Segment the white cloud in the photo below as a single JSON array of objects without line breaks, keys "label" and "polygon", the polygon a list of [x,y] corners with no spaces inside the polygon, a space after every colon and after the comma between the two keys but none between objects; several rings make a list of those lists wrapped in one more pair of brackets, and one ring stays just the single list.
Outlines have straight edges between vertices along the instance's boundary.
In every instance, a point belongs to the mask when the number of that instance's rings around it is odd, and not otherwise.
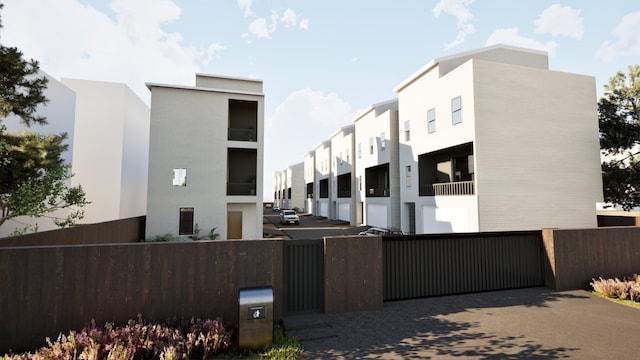
[{"label": "white cloud", "polygon": [[265,18],[260,17],[260,18],[255,19],[249,26],[249,32],[259,39],[262,38],[269,38],[269,29]]},{"label": "white cloud", "polygon": [[[148,104],[150,94],[144,82],[158,82],[191,85],[195,73],[200,71],[200,64],[211,60],[225,48],[218,43],[199,48],[185,45],[180,33],[166,31],[163,26],[179,18],[181,11],[172,0],[112,0],[109,5],[115,14],[115,20],[90,6],[84,5],[77,0],[7,0],[2,14],[3,26],[2,42],[8,46],[17,46],[27,57],[38,60],[42,69],[56,78],[75,78],[126,83]],[[51,14],[64,14],[64,16],[55,16]]]},{"label": "white cloud", "polygon": [[[269,17],[270,21],[267,25],[266,17],[257,17],[249,26],[249,32],[241,35],[248,43],[252,42],[254,38],[259,39],[263,38],[266,39],[271,38],[271,34],[276,32],[278,23],[283,23],[286,28],[291,28],[296,26],[301,16],[288,7],[281,16],[276,10],[271,10],[271,13]],[[309,19],[305,18],[299,21],[299,29],[308,30],[309,23]]]},{"label": "white cloud", "polygon": [[237,0],[237,3],[240,8],[240,9],[244,10],[244,16],[247,17],[248,17],[254,14],[251,8],[252,4],[252,0]]},{"label": "white cloud", "polygon": [[580,10],[574,9],[568,6],[562,6],[558,4],[554,4],[543,11],[535,21],[535,34],[549,34],[553,36],[562,36],[571,37],[579,40],[583,38],[584,29],[583,18],[581,17]]},{"label": "white cloud", "polygon": [[445,44],[445,50],[451,49],[464,41],[467,35],[474,33],[475,29],[474,25],[470,23],[473,19],[473,14],[470,12],[469,7],[475,0],[440,0],[433,9],[434,16],[437,18],[443,13],[453,16],[457,19],[458,32],[454,41]]},{"label": "white cloud", "polygon": [[542,43],[531,38],[524,37],[519,34],[518,28],[510,28],[508,29],[499,29],[493,32],[486,41],[485,46],[499,44],[503,44],[539,50],[548,52],[549,56],[551,57],[555,56],[557,45],[556,41],[549,41],[545,43]]},{"label": "white cloud", "polygon": [[280,19],[285,25],[287,27],[291,27],[296,25],[297,21],[297,17],[296,13],[292,9],[288,8],[284,13]]},{"label": "white cloud", "polygon": [[309,26],[309,20],[310,19],[306,18],[300,21],[300,23],[299,28],[303,30],[308,30]]},{"label": "white cloud", "polygon": [[596,54],[597,58],[601,59],[606,62],[609,62],[625,56],[640,56],[640,12],[634,12],[624,16],[619,24],[612,30],[611,34],[614,39],[605,41],[600,47]]},{"label": "white cloud", "polygon": [[291,164],[302,161],[304,154],[322,141],[326,140],[333,132],[346,125],[350,124],[356,114],[352,109],[351,105],[334,93],[325,93],[307,88],[292,92],[275,110],[272,116],[267,118],[265,126],[265,159],[271,159],[273,170],[286,167]]}]

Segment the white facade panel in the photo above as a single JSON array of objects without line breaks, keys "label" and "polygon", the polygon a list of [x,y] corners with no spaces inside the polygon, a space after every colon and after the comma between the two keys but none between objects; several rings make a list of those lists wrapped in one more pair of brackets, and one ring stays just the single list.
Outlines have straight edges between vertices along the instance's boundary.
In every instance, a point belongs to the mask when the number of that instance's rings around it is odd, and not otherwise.
[{"label": "white facade panel", "polygon": [[366,219],[367,225],[376,227],[380,227],[385,228],[389,227],[389,206],[386,204],[381,204],[368,203],[366,206]]}]

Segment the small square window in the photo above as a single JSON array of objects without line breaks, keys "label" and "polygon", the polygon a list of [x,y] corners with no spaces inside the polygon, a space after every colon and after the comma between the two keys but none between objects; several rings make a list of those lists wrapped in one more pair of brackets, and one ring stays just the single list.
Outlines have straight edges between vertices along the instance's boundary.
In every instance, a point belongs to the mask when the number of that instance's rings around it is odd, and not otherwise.
[{"label": "small square window", "polygon": [[462,116],[461,97],[459,96],[454,98],[453,98],[451,103],[452,105],[452,122],[453,124],[457,124],[462,122]]},{"label": "small square window", "polygon": [[182,187],[187,187],[186,170],[185,168],[175,168],[177,169],[173,169],[173,186]]}]

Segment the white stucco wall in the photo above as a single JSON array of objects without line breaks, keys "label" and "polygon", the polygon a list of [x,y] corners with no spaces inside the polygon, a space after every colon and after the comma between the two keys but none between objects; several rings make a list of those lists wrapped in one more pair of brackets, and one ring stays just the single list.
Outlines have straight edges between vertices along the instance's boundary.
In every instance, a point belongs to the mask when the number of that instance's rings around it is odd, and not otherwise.
[{"label": "white stucco wall", "polygon": [[[167,85],[146,84],[152,90],[149,163],[149,179],[147,203],[147,237],[167,233],[178,234],[179,208],[184,207],[194,207],[194,220],[205,233],[212,227],[216,227],[221,239],[227,239],[227,210],[231,209],[243,211],[243,238],[262,238],[263,160],[264,96],[260,93],[244,93]],[[227,148],[255,149],[257,154],[256,183],[256,195],[227,196]],[[240,100],[258,101],[257,142],[227,141],[229,98]],[[176,168],[187,168],[187,187],[172,186],[172,171]]]},{"label": "white stucco wall", "polygon": [[149,107],[124,84],[77,79],[62,79],[63,83],[75,91],[77,95],[75,131],[77,135],[74,139],[74,146],[77,150],[75,157],[76,176],[72,180],[74,185],[81,184],[91,204],[85,207],[85,216],[84,223],[93,223],[146,215],[147,176],[149,127]]}]

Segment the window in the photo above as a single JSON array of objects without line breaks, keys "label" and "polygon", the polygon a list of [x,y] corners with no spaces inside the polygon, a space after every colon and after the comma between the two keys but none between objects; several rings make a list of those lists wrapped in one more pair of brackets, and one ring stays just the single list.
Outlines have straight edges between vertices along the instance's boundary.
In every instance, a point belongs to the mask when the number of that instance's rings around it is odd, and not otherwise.
[{"label": "window", "polygon": [[186,178],[186,169],[184,168],[175,168],[177,169],[173,169],[173,186],[182,187],[186,187],[187,183]]},{"label": "window", "polygon": [[180,208],[179,217],[179,235],[193,235],[194,223],[194,208]]},{"label": "window", "polygon": [[452,122],[453,124],[457,124],[462,122],[462,114],[461,101],[461,97],[459,96],[457,97],[452,99]]},{"label": "window", "polygon": [[358,156],[357,154],[358,158],[360,158],[362,157],[362,148],[361,143],[358,143],[358,149],[357,147]]},{"label": "window", "polygon": [[349,164],[351,163],[349,163],[350,157],[349,159],[350,149],[347,149],[346,153],[345,151],[346,157],[346,163]]},{"label": "window", "polygon": [[339,161],[340,165],[343,165],[343,154],[341,151],[339,155],[340,163]]},{"label": "window", "polygon": [[404,127],[405,141],[410,141],[410,121],[408,120],[404,122]]},{"label": "window", "polygon": [[407,187],[411,187],[412,185],[412,179],[411,166],[409,165],[405,167],[406,177],[406,185]]},{"label": "window", "polygon": [[386,143],[385,134],[383,131],[380,135],[380,138],[381,150],[384,150],[386,147]]},{"label": "window", "polygon": [[362,176],[360,176],[362,175],[358,176],[358,190],[361,191],[362,189]]},{"label": "window", "polygon": [[435,108],[431,108],[433,109],[428,110],[427,114],[428,126],[428,133],[432,133],[436,131],[436,115]]},{"label": "window", "polygon": [[374,138],[370,138],[369,141],[370,154],[373,154],[374,152]]}]

